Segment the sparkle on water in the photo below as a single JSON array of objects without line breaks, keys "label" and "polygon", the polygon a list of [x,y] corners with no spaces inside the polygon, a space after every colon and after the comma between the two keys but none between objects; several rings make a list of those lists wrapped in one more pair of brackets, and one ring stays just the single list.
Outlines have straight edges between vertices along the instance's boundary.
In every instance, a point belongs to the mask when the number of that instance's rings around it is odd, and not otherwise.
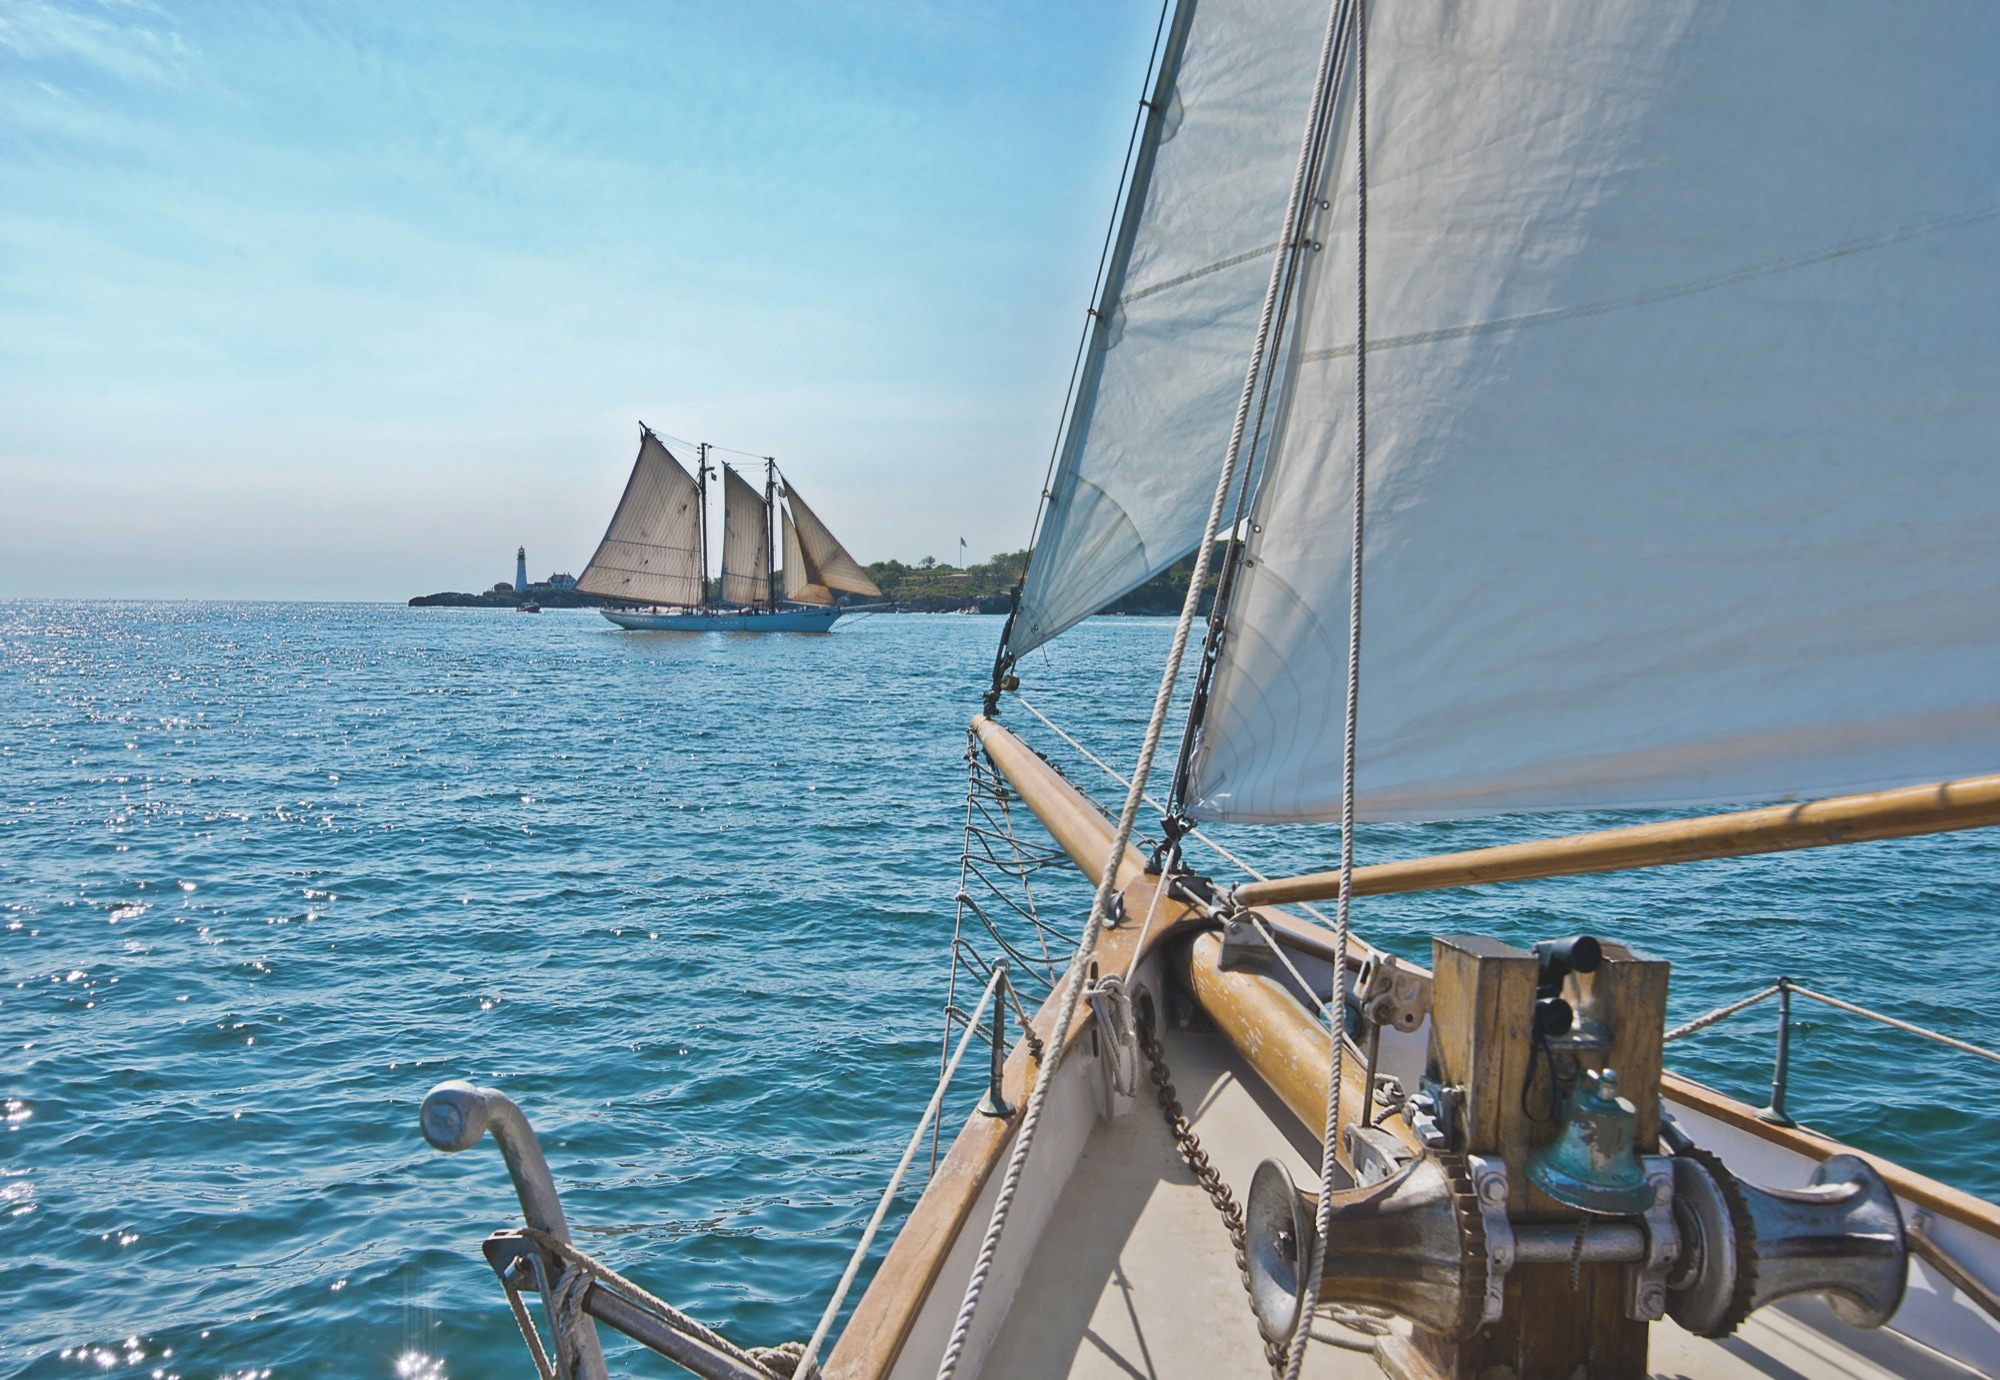
[{"label": "sparkle on water", "polygon": [[[0,1218],[10,1229],[0,1267],[0,1373],[16,1375],[476,1377],[527,1372],[526,1355],[477,1244],[518,1212],[492,1144],[444,1157],[420,1142],[415,1107],[435,1082],[464,1076],[508,1090],[537,1125],[583,1246],[748,1345],[807,1335],[933,1082],[962,807],[964,726],[991,658],[996,621],[970,617],[859,618],[828,638],[620,635],[588,612],[511,615],[366,606],[0,603],[0,1033]],[[1676,1021],[1790,975],[1980,1043],[2000,1044],[2000,940],[1994,934],[2000,843],[1985,833],[1359,904],[1361,932],[1419,960],[1432,933],[1482,930],[1520,942],[1585,929],[1672,957]],[[1988,1065],[1801,1003],[1791,1106],[1801,1119],[1988,1197],[2000,1192],[1989,1155],[2000,1099]],[[1024,668],[1029,694],[1100,754],[1129,765],[1169,627],[1163,620],[1099,620],[1053,644]],[[1772,1012],[1763,1008],[1671,1047],[1676,1066],[1758,1103],[1767,1091]],[[1364,861],[1632,821],[1594,815],[1363,829]],[[1222,831],[1269,871],[1317,868],[1336,853],[1331,829]],[[1093,790],[1106,784],[1045,733],[1027,734]],[[1077,908],[1086,889],[1049,880],[1043,903]],[[675,1374],[612,1343],[616,1370]],[[978,1097],[969,1075],[951,1122]]]}]

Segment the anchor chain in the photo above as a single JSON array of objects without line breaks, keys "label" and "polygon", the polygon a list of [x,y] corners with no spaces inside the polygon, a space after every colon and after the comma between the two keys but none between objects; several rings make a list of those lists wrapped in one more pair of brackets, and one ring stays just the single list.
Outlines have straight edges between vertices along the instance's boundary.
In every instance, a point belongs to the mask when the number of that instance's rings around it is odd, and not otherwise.
[{"label": "anchor chain", "polygon": [[[1249,1270],[1245,1224],[1242,1211],[1233,1194],[1211,1162],[1185,1114],[1172,1083],[1161,1046],[1154,1037],[1150,1010],[1142,1011],[1135,1025],[1163,1116],[1180,1155],[1220,1215],[1227,1231],[1247,1298],[1251,1296],[1252,1284]],[[1285,1357],[1284,1344],[1265,1337],[1263,1341],[1265,1357],[1274,1377],[1282,1374]]]}]

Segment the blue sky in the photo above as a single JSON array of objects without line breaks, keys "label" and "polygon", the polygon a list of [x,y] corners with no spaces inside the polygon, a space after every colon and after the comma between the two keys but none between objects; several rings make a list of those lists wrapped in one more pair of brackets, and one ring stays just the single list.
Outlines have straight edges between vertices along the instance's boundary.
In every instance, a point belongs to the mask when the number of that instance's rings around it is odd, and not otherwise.
[{"label": "blue sky", "polygon": [[581,568],[616,502],[643,418],[659,431],[775,455],[861,559],[955,557],[961,534],[977,556],[1024,545],[1159,9],[1154,0],[1043,3],[357,4],[0,0],[0,595],[390,598],[511,578],[514,546],[526,543],[533,573]]}]

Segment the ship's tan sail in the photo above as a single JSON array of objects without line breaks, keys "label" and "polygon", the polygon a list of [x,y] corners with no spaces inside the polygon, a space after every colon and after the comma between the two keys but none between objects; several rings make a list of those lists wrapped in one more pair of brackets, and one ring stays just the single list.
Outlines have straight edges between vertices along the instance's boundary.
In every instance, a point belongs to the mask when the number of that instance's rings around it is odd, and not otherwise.
[{"label": "ship's tan sail", "polygon": [[[1841,2],[1811,14],[1770,5],[1632,4],[1402,0],[1372,11],[1371,106],[1388,112],[1371,151],[1366,592],[1357,787],[1361,819],[1444,818],[1538,809],[1683,805],[1800,798],[2000,770],[2000,329],[1999,84],[2000,8],[1953,9],[1951,22],[1917,21],[1901,7]],[[1304,324],[1193,765],[1194,814],[1238,821],[1326,820],[1340,815],[1355,351],[1354,165],[1350,119],[1297,313]]]},{"label": "ship's tan sail", "polygon": [[771,599],[768,509],[762,494],[725,463],[724,468],[724,537],[722,551],[721,598],[724,603],[744,605],[768,605]]},{"label": "ship's tan sail", "polygon": [[576,585],[580,591],[645,603],[697,606],[704,602],[704,576],[700,543],[700,491],[695,481],[653,433],[646,432],[624,494],[601,543]]},{"label": "ship's tan sail", "polygon": [[861,567],[804,502],[788,482],[784,489],[793,522],[787,529],[789,566],[790,542],[795,539],[804,557],[804,567],[811,572],[813,583],[836,590],[878,597],[882,593]]},{"label": "ship's tan sail", "polygon": [[833,592],[823,581],[818,570],[804,553],[797,529],[790,514],[780,510],[783,548],[783,582],[785,598],[794,602],[829,605],[834,602]]},{"label": "ship's tan sail", "polygon": [[1327,16],[1325,0],[1205,0],[1178,7],[1094,322],[1056,473],[1008,644],[1017,657],[1172,565],[1196,547],[1230,429],[1286,208]]}]

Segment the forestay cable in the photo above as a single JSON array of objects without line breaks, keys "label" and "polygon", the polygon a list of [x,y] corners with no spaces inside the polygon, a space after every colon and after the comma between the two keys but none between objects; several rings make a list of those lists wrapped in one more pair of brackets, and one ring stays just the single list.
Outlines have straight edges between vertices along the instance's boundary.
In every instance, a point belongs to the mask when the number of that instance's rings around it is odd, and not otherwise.
[{"label": "forestay cable", "polygon": [[1066,975],[1046,1057],[1037,1073],[981,1247],[938,1369],[937,1380],[950,1380],[957,1368],[1021,1178],[1049,1090],[1059,1070],[1088,965],[1083,960],[1094,949],[1116,889],[1118,873],[1133,832],[1173,696],[1224,509],[1233,490],[1245,431],[1270,346],[1273,322],[1289,259],[1303,250],[1307,176],[1326,111],[1343,4],[1336,3],[1329,14],[1318,64],[1310,115],[1292,181],[1285,220],[1285,240],[1290,252],[1275,257],[1230,435],[1187,590],[1135,768],[1083,934]]}]

